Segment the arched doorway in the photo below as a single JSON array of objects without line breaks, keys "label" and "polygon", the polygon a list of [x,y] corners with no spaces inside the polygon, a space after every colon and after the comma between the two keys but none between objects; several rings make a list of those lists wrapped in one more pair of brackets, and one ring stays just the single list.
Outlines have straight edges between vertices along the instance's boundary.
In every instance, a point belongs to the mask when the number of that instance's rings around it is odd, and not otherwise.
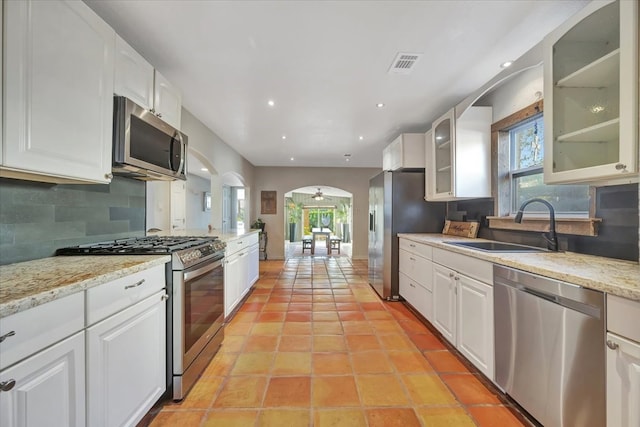
[{"label": "arched doorway", "polygon": [[[313,238],[321,240],[323,244],[316,242],[314,256],[351,256],[352,197],[351,193],[341,189],[324,185],[314,185],[294,189],[284,194],[284,226],[285,234],[284,247],[285,258],[301,256],[311,256],[309,248],[304,245],[303,241]],[[329,250],[325,240],[328,237],[339,240],[339,250]],[[321,235],[313,235],[314,230],[326,233]]]}]

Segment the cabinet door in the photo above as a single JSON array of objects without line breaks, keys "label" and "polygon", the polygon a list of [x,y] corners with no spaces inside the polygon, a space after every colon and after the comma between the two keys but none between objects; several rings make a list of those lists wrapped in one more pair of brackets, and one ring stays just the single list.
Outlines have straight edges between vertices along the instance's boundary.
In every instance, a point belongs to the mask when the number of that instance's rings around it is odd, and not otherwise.
[{"label": "cabinet door", "polygon": [[115,66],[115,87],[114,91],[117,95],[124,96],[130,99],[140,106],[148,110],[153,109],[154,93],[154,67],[148,62],[125,41],[121,37],[116,35]]},{"label": "cabinet door", "polygon": [[432,143],[433,145],[432,136],[432,131],[431,129],[426,132],[424,136],[425,142],[425,160],[424,162],[426,170],[425,171],[425,200],[432,200],[434,195],[435,185],[435,174],[431,171],[434,164],[433,154],[434,154]]},{"label": "cabinet door", "polygon": [[56,0],[44,1],[4,1],[5,93],[5,130],[3,163],[5,167],[59,178],[104,183],[110,182],[111,174],[115,32],[82,2]]},{"label": "cabinet door", "polygon": [[607,427],[632,426],[640,426],[640,344],[623,338],[614,334],[608,333],[607,338],[607,394]]},{"label": "cabinet door", "polygon": [[154,104],[154,108],[156,115],[176,129],[180,129],[181,125],[181,93],[176,87],[172,85],[156,70],[155,73]]},{"label": "cabinet door", "polygon": [[224,289],[225,311],[225,317],[229,316],[238,303],[241,294],[240,285],[241,276],[240,267],[240,258],[236,255],[232,255],[225,260],[225,284]]},{"label": "cabinet door", "polygon": [[433,264],[433,324],[442,334],[448,341],[455,345],[456,341],[456,288],[454,279],[455,273],[451,270],[437,264]]},{"label": "cabinet door", "polygon": [[432,323],[433,313],[433,293],[409,277],[402,273],[399,273],[399,291],[400,295],[428,320]]},{"label": "cabinet door", "polygon": [[249,272],[248,285],[249,287],[255,283],[259,278],[259,244],[253,244],[249,249],[248,259],[249,269],[248,267]]},{"label": "cabinet door", "polygon": [[87,412],[88,426],[107,426],[136,425],[164,392],[166,388],[166,323],[166,306],[163,291],[106,319],[87,329]]},{"label": "cabinet door", "polygon": [[434,200],[446,198],[453,196],[455,187],[453,169],[455,168],[454,159],[455,131],[455,123],[454,110],[452,109],[433,123],[432,129],[431,158],[431,167],[428,173],[432,174],[433,180],[432,186],[433,198]]},{"label": "cabinet door", "polygon": [[458,282],[457,301],[457,348],[464,355],[482,372],[490,379],[494,379],[494,342],[493,301],[493,287],[458,273],[454,278]]},{"label": "cabinet door", "polygon": [[628,182],[637,177],[638,87],[638,2],[621,0],[612,2],[592,2],[545,38],[544,81],[545,85],[544,178],[546,183],[595,182],[610,179]]},{"label": "cabinet door", "polygon": [[0,391],[0,424],[4,427],[71,426],[78,427],[85,425],[85,347],[84,332],[80,332],[44,350],[5,370],[0,372],[0,382],[16,381],[13,388],[6,391]]}]

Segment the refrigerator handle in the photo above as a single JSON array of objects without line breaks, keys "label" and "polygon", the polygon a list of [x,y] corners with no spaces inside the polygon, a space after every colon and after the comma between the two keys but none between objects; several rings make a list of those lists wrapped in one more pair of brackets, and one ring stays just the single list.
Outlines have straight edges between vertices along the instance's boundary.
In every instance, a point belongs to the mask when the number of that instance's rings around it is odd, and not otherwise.
[{"label": "refrigerator handle", "polygon": [[374,217],[375,212],[370,212],[369,217],[369,230],[371,231],[375,231],[375,215]]}]

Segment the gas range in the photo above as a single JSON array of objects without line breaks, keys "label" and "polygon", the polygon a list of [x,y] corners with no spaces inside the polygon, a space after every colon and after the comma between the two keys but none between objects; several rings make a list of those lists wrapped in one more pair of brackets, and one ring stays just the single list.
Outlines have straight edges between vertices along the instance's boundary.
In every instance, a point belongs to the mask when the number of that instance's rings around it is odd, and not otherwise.
[{"label": "gas range", "polygon": [[214,236],[149,236],[145,237],[120,239],[58,249],[56,255],[139,255],[172,254],[172,270],[181,270],[204,261],[213,261],[223,258],[226,244]]}]

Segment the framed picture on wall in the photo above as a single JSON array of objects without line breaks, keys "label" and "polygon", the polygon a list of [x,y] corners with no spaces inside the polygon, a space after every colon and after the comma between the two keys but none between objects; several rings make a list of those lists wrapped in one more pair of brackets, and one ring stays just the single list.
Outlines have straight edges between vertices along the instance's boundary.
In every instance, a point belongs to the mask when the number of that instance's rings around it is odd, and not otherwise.
[{"label": "framed picture on wall", "polygon": [[276,214],[277,209],[276,206],[276,201],[277,191],[261,191],[261,214]]},{"label": "framed picture on wall", "polygon": [[212,202],[211,197],[211,193],[209,192],[203,192],[203,211],[210,211],[211,209]]}]

